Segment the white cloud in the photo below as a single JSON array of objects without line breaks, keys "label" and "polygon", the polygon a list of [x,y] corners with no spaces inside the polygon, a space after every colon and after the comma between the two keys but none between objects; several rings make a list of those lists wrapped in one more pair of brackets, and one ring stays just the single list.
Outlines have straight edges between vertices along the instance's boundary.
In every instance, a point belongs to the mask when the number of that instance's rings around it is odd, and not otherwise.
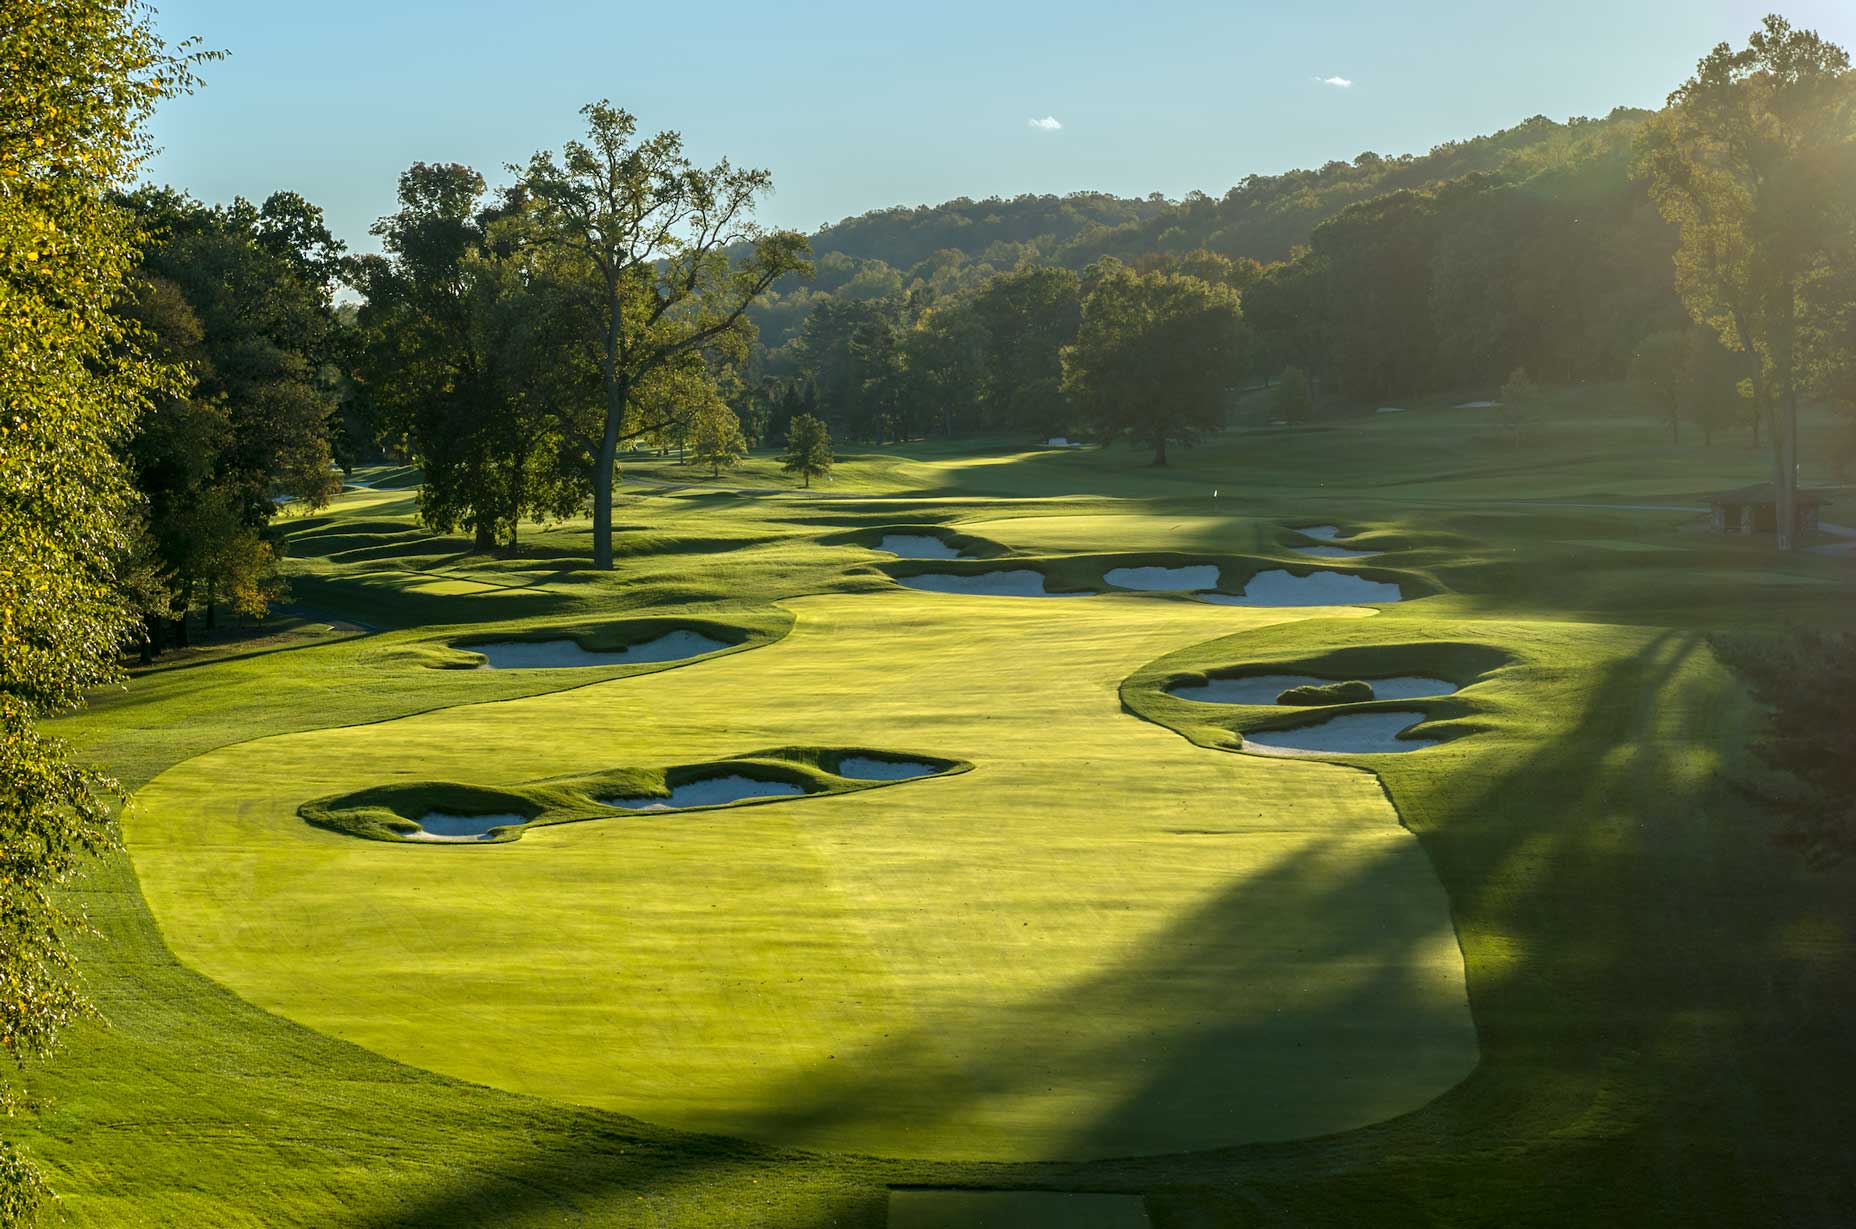
[{"label": "white cloud", "polygon": [[1313,79],[1327,85],[1344,89],[1353,86],[1353,80],[1336,75],[1323,78],[1318,77]]},{"label": "white cloud", "polygon": [[1062,123],[1053,116],[1048,115],[1042,118],[1031,118],[1027,120],[1027,127],[1043,131],[1054,131],[1062,129]]}]

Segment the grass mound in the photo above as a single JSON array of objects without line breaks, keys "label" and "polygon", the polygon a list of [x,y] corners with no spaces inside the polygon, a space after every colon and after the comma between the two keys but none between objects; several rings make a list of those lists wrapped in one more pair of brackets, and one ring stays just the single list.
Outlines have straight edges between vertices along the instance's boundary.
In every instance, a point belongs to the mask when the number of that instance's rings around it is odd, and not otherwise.
[{"label": "grass mound", "polygon": [[1328,684],[1295,686],[1282,691],[1276,698],[1276,704],[1308,706],[1366,702],[1376,698],[1371,684],[1362,680],[1348,680]]}]

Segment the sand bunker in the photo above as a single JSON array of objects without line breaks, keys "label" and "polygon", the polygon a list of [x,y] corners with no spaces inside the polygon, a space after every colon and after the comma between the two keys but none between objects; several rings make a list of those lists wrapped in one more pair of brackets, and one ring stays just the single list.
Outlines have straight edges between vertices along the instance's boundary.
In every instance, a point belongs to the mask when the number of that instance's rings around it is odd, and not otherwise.
[{"label": "sand bunker", "polygon": [[801,796],[808,792],[799,785],[783,781],[758,780],[737,773],[692,781],[671,788],[669,797],[602,798],[598,801],[606,805],[631,810],[667,810],[719,805],[754,798]]},{"label": "sand bunker", "polygon": [[1169,689],[1169,694],[1182,699],[1208,703],[1263,705],[1274,705],[1279,694],[1293,687],[1320,685],[1334,680],[1301,675],[1272,674],[1208,680],[1205,684],[1191,684]]},{"label": "sand bunker", "polygon": [[888,534],[882,538],[876,549],[904,558],[925,559],[949,559],[965,557],[962,552],[936,537],[928,535],[900,534]]},{"label": "sand bunker", "polygon": [[1210,592],[1196,594],[1199,599],[1210,603],[1227,605],[1280,607],[1353,604],[1381,604],[1401,601],[1403,596],[1398,584],[1371,580],[1351,573],[1317,572],[1301,578],[1281,569],[1260,571],[1247,582],[1241,595]]},{"label": "sand bunker", "polygon": [[429,812],[419,818],[420,832],[404,835],[405,840],[427,842],[450,843],[487,841],[494,838],[492,829],[527,823],[526,817],[515,813],[498,813],[471,815],[437,812]]},{"label": "sand bunker", "polygon": [[1110,570],[1104,578],[1108,584],[1125,589],[1152,591],[1184,591],[1215,588],[1219,581],[1219,570],[1215,565],[1175,566],[1121,567]]},{"label": "sand bunker", "polygon": [[1381,552],[1356,550],[1335,546],[1293,546],[1286,549],[1295,553],[1312,557],[1348,559],[1369,557]]},{"label": "sand bunker", "polygon": [[1331,541],[1341,536],[1341,532],[1338,526],[1332,525],[1317,525],[1313,526],[1300,527],[1295,530],[1308,538],[1324,541]]},{"label": "sand bunker", "polygon": [[1472,409],[1495,408],[1501,404],[1500,402],[1484,400],[1466,402],[1457,404],[1455,408],[1462,409]]},{"label": "sand bunker", "polygon": [[1406,412],[1406,407],[1378,407],[1375,412],[1378,414],[1393,414]]},{"label": "sand bunker", "polygon": [[570,639],[499,642],[458,646],[485,655],[487,669],[568,668],[663,662],[699,656],[729,647],[727,643],[693,631],[679,630],[614,651],[589,651]]},{"label": "sand bunker", "polygon": [[1398,739],[1398,734],[1424,720],[1425,713],[1410,711],[1385,711],[1346,714],[1321,722],[1293,728],[1244,734],[1244,748],[1266,754],[1285,755],[1304,755],[1407,752],[1435,745],[1440,739]]},{"label": "sand bunker", "polygon": [[[1300,675],[1267,674],[1240,677],[1212,679],[1202,684],[1189,684],[1169,689],[1168,693],[1178,698],[1205,703],[1274,705],[1281,693],[1295,687],[1320,686],[1344,680]],[[1405,700],[1450,695],[1458,690],[1457,684],[1445,680],[1421,676],[1395,676],[1383,678],[1364,678],[1373,688],[1375,700]]]},{"label": "sand bunker", "polygon": [[933,765],[917,761],[894,760],[863,756],[846,756],[839,761],[836,774],[849,779],[890,781],[912,779],[937,773],[942,770]]},{"label": "sand bunker", "polygon": [[943,574],[923,574],[898,578],[898,583],[906,587],[925,591],[956,594],[1027,597],[1063,597],[1092,596],[1087,593],[1051,593],[1046,591],[1044,574],[1026,568],[967,575]]}]

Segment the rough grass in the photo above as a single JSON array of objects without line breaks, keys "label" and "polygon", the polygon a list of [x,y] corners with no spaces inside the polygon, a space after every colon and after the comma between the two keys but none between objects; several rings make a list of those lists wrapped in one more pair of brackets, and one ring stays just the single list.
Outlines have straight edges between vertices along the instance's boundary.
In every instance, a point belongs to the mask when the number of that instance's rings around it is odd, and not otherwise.
[{"label": "rough grass", "polygon": [[[619,572],[589,573],[585,521],[525,534],[515,558],[489,560],[417,533],[409,491],[356,492],[300,527],[293,566],[298,603],[378,630],[282,637],[188,654],[57,728],[136,786],[213,748],[384,721],[580,686],[586,674],[441,672],[368,657],[395,644],[618,618],[665,616],[786,622],[785,600],[897,602],[869,552],[824,536],[886,525],[941,525],[1027,559],[1113,552],[1282,558],[1294,525],[1336,522],[1389,553],[1374,564],[1427,578],[1441,592],[1362,620],[1225,609],[1191,643],[1175,642],[1171,598],[1031,604],[922,595],[921,603],[985,603],[979,635],[1009,608],[1130,604],[1166,615],[1098,664],[1093,684],[1135,710],[1116,754],[1173,742],[1201,774],[1236,771],[1210,707],[1165,698],[1159,680],[1264,663],[1347,662],[1338,676],[1417,672],[1474,683],[1443,716],[1464,738],[1379,762],[1379,779],[1340,765],[1266,764],[1386,792],[1447,892],[1482,1059],[1468,1080],[1403,1116],[1335,1135],[1135,1160],[1056,1164],[932,1163],[793,1151],[667,1127],[435,1074],[417,1014],[397,1026],[400,1062],[261,1010],[176,961],[160,938],[127,860],[109,859],[80,894],[99,933],[82,954],[110,1029],[79,1029],[60,1060],[28,1071],[38,1110],[6,1125],[63,1192],[53,1224],[883,1226],[892,1184],[1143,1193],[1155,1229],[1266,1224],[1843,1223],[1856,1196],[1843,1147],[1853,1130],[1856,897],[1848,867],[1821,873],[1772,839],[1783,825],[1737,789],[1757,712],[1707,648],[1709,634],[1839,625],[1856,597],[1849,564],[1696,535],[1686,513],[1571,507],[1583,503],[1675,504],[1764,477],[1766,462],[1737,441],[1674,448],[1602,387],[1559,396],[1544,430],[1520,453],[1439,400],[1318,430],[1233,433],[1157,472],[1124,451],[910,448],[845,459],[831,489],[742,495],[624,486]],[[1042,799],[1090,796],[1100,767],[1037,731],[1055,697],[1025,691],[992,711],[1038,777],[1005,815],[976,805],[938,845],[898,832],[935,876],[898,861],[889,898],[907,904]],[[1080,1136],[1158,1113],[1207,1076],[1205,1049],[1152,1036],[1103,1065],[1130,1073],[1121,1101],[1074,1114]],[[599,749],[622,763],[687,763],[668,744],[719,739],[728,755],[783,740],[704,732],[724,701],[698,695],[702,671],[733,671],[790,646],[778,644],[586,691],[665,686],[694,708],[636,715],[662,727],[654,757]],[[535,876],[536,917],[514,917],[545,954],[612,908],[613,896]],[[293,944],[377,964],[422,906],[408,889],[404,914],[336,920],[366,941],[357,947],[277,928],[273,964],[298,964]],[[1127,970],[1151,979],[1164,959],[1111,946],[1069,959],[1106,975],[1053,1002],[1063,1017],[1113,1014]],[[264,861],[264,842],[195,839],[190,875],[231,883]],[[906,739],[841,738],[930,751],[989,733],[965,695],[954,718],[910,722]],[[266,909],[300,910],[289,876],[251,876],[217,914],[262,929]],[[1085,809],[1026,869],[1057,885],[1111,815]],[[286,812],[237,822],[429,865],[431,851],[316,832]],[[965,777],[818,801],[824,808],[868,808],[987,780],[989,749]],[[1177,933],[1183,951],[1247,919],[1238,892],[1218,894]],[[829,655],[799,717],[816,744],[845,706]],[[494,1060],[507,1074],[534,1048],[487,986]],[[329,892],[364,912],[382,887],[362,873],[328,877]],[[1310,886],[1300,914],[1319,919],[1359,883]],[[229,934],[192,940],[250,968],[264,961]],[[720,866],[791,851],[730,841],[714,850]],[[582,824],[473,854],[530,856]],[[718,813],[740,822],[810,809],[807,802]],[[1042,967],[1020,959],[999,982],[1008,998]],[[468,968],[418,964],[405,975],[443,984]],[[854,829],[857,838],[906,821],[914,805]],[[841,1101],[881,1117],[885,1088]],[[991,675],[1014,675],[1026,653],[1001,649]],[[839,1059],[776,1055],[808,1074]],[[492,748],[455,776],[493,776]],[[1269,910],[1246,923],[1264,932],[1290,914]],[[945,910],[955,920],[985,916],[963,899]],[[987,696],[1007,686],[962,667]],[[966,640],[923,642],[958,657]]]}]

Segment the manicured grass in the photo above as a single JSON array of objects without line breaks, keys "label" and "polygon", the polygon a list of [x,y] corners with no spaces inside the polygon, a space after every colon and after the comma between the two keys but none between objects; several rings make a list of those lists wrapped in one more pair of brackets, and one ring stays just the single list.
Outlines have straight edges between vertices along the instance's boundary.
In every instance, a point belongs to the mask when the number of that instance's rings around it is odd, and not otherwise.
[{"label": "manicured grass", "polygon": [[[64,1192],[52,1224],[883,1226],[893,1185],[1141,1194],[1155,1229],[1266,1224],[1842,1224],[1852,1203],[1856,892],[1849,869],[1819,873],[1771,840],[1779,825],[1736,788],[1760,713],[1707,649],[1709,633],[1843,624],[1856,600],[1856,568],[1691,532],[1692,514],[1573,504],[1674,504],[1767,475],[1743,443],[1673,447],[1606,388],[1565,392],[1523,450],[1443,402],[1304,430],[1232,432],[1157,472],[1137,452],[908,445],[849,460],[830,489],[741,495],[637,482],[622,487],[619,570],[588,572],[586,522],[531,531],[508,560],[419,532],[409,489],[354,492],[324,515],[291,518],[295,601],[320,616],[370,627],[216,648],[151,672],[56,729],[144,791],[129,825],[137,859],[110,858],[80,895],[100,933],[81,953],[109,1029],[79,1028],[62,1058],[27,1072],[37,1111],[6,1125]],[[326,833],[292,814],[312,794],[416,778],[513,785],[552,773],[690,764],[777,746],[858,746],[966,758],[974,771],[838,796],[562,825],[491,847],[418,847]],[[1339,523],[1427,593],[1374,615],[1219,608],[1136,594],[1052,602],[901,593],[866,531],[930,525],[1057,577],[1154,562],[1290,561],[1291,525]],[[1382,1026],[1341,1047],[1337,1011],[1297,1007],[1298,970],[1372,987],[1416,967],[1357,902],[1391,899],[1374,881],[1393,865],[1449,909],[1479,1059],[1469,1077],[1374,1124],[1296,1139],[1349,1097],[1272,1028],[1271,1005],[1305,1017],[1304,1034],[1400,1079],[1401,1036]],[[1261,713],[1167,698],[1163,682],[1238,667],[1307,668],[1330,678],[1413,672],[1476,682],[1455,697],[1413,701],[1451,741],[1409,754],[1318,763],[1269,760],[1228,749]],[[752,630],[756,646],[689,667],[491,672],[426,669],[420,648],[481,634],[541,636],[639,618],[701,619]],[[829,1149],[911,1137],[969,1161],[879,1160]],[[1309,1101],[1264,1113],[1233,1086],[1282,1087],[1304,1061]],[[1195,1152],[1121,1160],[1015,1164],[1008,1157],[1146,1152],[1166,1130]]]}]

